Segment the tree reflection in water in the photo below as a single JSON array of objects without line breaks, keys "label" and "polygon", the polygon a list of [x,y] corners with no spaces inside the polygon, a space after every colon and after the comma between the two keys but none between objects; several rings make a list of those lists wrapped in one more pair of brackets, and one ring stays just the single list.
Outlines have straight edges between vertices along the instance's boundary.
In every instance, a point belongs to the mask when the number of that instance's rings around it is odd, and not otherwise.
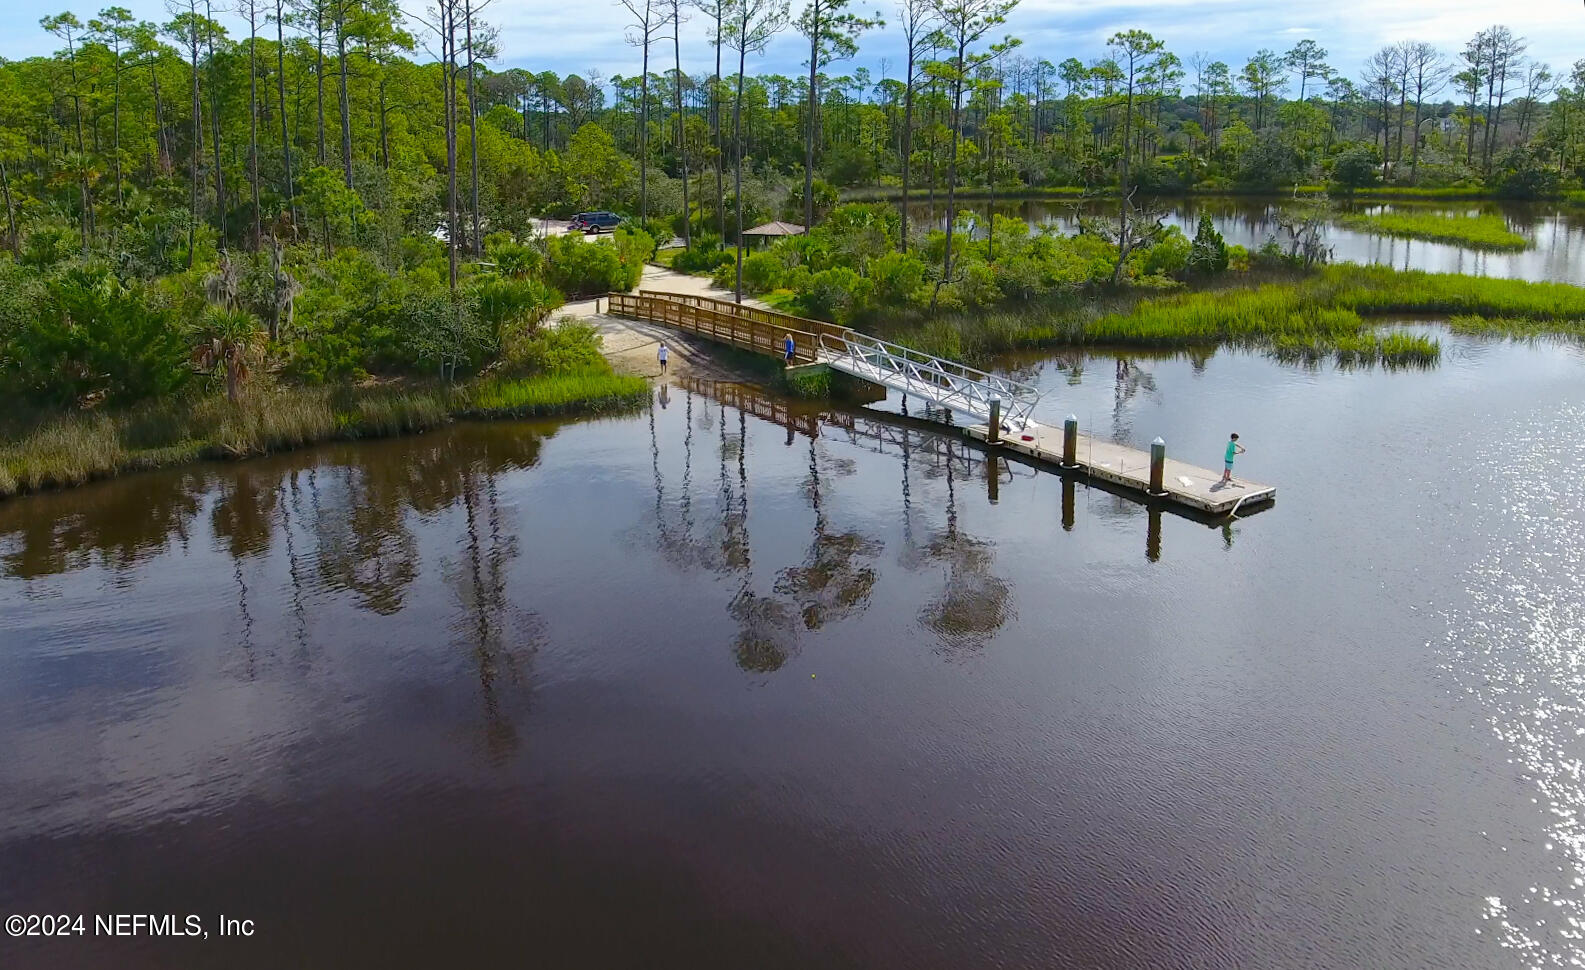
[{"label": "tree reflection in water", "polygon": [[316,530],[319,574],[326,587],[351,591],[359,607],[381,615],[393,615],[401,610],[407,590],[416,578],[417,541],[407,523],[408,477],[398,463],[372,462],[362,466],[347,465],[330,470],[339,477],[341,501],[328,507],[319,505],[316,478],[310,477],[311,488],[316,489]]},{"label": "tree reflection in water", "polygon": [[980,650],[1011,616],[1010,600],[1011,588],[1006,581],[992,574],[994,548],[990,543],[959,532],[957,517],[955,477],[950,459],[952,444],[947,441],[949,460],[946,464],[947,506],[946,529],[924,545],[925,560],[944,566],[944,592],[920,611],[920,623],[935,634],[948,657]]},{"label": "tree reflection in water", "polygon": [[[733,646],[733,655],[738,666],[746,672],[767,673],[780,669],[797,649],[796,615],[788,605],[773,598],[759,595],[754,589],[751,546],[747,525],[749,515],[746,453],[747,413],[739,409],[738,434],[733,453],[736,459],[737,481],[735,495],[729,487],[723,494],[729,504],[724,510],[728,536],[736,546],[736,560],[741,562],[742,579],[737,593],[729,604],[728,611],[739,627]],[[723,410],[722,461],[724,470],[728,450]]]},{"label": "tree reflection in water", "polygon": [[454,641],[465,646],[476,669],[483,712],[483,741],[486,754],[494,764],[504,764],[522,743],[518,731],[503,703],[502,690],[520,691],[526,686],[528,669],[544,638],[544,625],[538,614],[519,608],[509,600],[506,581],[507,565],[519,555],[518,539],[503,528],[496,473],[487,463],[478,469],[465,468],[459,480],[466,525],[465,549],[459,557],[446,557],[441,570],[460,607],[452,623]]},{"label": "tree reflection in water", "polygon": [[1152,394],[1157,390],[1153,375],[1128,358],[1118,357],[1115,362],[1115,377],[1113,419],[1113,441],[1124,442],[1130,440],[1132,429],[1128,405],[1141,391]]},{"label": "tree reflection in water", "polygon": [[[797,603],[805,628],[817,631],[825,624],[862,613],[867,607],[877,576],[875,569],[864,560],[874,561],[883,545],[854,531],[831,532],[821,497],[821,475],[817,437],[811,437],[809,445],[809,476],[806,482],[806,493],[815,514],[814,537],[803,565],[782,569],[775,587],[776,591]],[[840,467],[848,474],[853,473],[850,462]]]},{"label": "tree reflection in water", "polygon": [[132,567],[169,547],[173,539],[182,546],[188,541],[191,524],[199,512],[208,480],[199,469],[150,473],[55,494],[33,496],[0,504],[0,571],[10,578],[34,579],[80,569],[97,564],[114,573],[111,581],[120,588],[135,581],[138,574]]}]

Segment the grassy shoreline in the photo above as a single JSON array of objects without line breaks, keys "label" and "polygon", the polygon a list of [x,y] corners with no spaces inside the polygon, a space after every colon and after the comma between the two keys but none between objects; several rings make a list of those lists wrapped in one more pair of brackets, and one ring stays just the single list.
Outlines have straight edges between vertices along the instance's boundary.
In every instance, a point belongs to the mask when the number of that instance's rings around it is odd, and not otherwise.
[{"label": "grassy shoreline", "polygon": [[1428,336],[1384,328],[1380,317],[1428,315],[1448,318],[1450,332],[1572,337],[1585,333],[1585,289],[1559,283],[1542,283],[1341,264],[1306,275],[1270,279],[1254,285],[1225,286],[1153,296],[1121,294],[1090,300],[1073,299],[924,318],[897,317],[873,322],[886,337],[923,351],[983,366],[999,354],[1022,350],[1100,347],[1147,350],[1187,350],[1225,345],[1263,350],[1282,360],[1335,360],[1342,364],[1379,363],[1386,366],[1424,366],[1439,359],[1440,343]]},{"label": "grassy shoreline", "polygon": [[1435,213],[1416,213],[1390,212],[1373,215],[1352,214],[1340,217],[1337,222],[1345,227],[1397,238],[1415,239],[1456,244],[1489,251],[1521,251],[1530,247],[1531,243],[1526,237],[1509,229],[1506,220],[1496,215],[1450,215]]},{"label": "grassy shoreline", "polygon": [[[1522,203],[1547,202],[1569,205],[1585,205],[1585,190],[1568,190],[1553,196],[1537,199],[1508,198],[1482,188],[1454,187],[1378,186],[1346,190],[1324,185],[1301,185],[1278,188],[1219,186],[1153,193],[1153,197],[1166,199],[1222,197],[1283,199],[1329,195],[1338,200],[1421,201],[1484,201]],[[999,202],[1051,198],[1081,199],[1088,196],[1103,200],[1116,198],[1117,186],[1046,186],[997,189],[994,193],[986,188],[958,188],[956,195],[959,200],[985,201],[994,196]],[[902,200],[899,186],[866,186],[841,190],[843,202],[893,202]],[[927,202],[929,197],[924,189],[910,188],[910,202]],[[945,191],[938,189],[934,198],[944,201]]]},{"label": "grassy shoreline", "polygon": [[70,487],[125,473],[212,459],[240,459],[289,450],[323,442],[418,433],[461,419],[499,419],[610,412],[639,407],[649,395],[649,382],[640,377],[618,374],[607,367],[523,378],[486,378],[459,385],[427,385],[398,389],[257,387],[250,389],[236,405],[216,395],[153,404],[109,414],[81,413],[47,418],[0,441],[0,499],[48,489]]}]

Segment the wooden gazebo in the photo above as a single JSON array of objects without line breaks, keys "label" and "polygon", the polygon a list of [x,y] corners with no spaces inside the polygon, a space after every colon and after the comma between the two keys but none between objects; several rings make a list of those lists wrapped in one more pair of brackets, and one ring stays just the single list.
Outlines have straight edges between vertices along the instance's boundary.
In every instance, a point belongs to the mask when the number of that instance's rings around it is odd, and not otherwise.
[{"label": "wooden gazebo", "polygon": [[806,227],[799,225],[781,221],[772,221],[744,231],[742,234],[745,239],[771,239],[779,237],[801,235],[806,232]]}]

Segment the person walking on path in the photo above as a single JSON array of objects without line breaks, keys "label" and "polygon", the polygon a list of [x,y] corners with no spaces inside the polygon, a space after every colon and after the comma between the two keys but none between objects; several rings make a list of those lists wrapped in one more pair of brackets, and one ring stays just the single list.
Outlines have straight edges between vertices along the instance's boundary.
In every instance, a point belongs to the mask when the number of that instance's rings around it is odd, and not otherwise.
[{"label": "person walking on path", "polygon": [[1232,433],[1226,447],[1224,459],[1224,473],[1220,483],[1227,484],[1232,482],[1232,472],[1236,455],[1244,453],[1245,449],[1238,443],[1239,437],[1238,433]]},{"label": "person walking on path", "polygon": [[790,367],[794,363],[795,349],[795,342],[793,336],[788,332],[784,337],[784,345],[785,365]]},{"label": "person walking on path", "polygon": [[668,355],[668,347],[662,342],[659,347],[658,352],[658,358],[661,374],[664,375],[667,373]]}]

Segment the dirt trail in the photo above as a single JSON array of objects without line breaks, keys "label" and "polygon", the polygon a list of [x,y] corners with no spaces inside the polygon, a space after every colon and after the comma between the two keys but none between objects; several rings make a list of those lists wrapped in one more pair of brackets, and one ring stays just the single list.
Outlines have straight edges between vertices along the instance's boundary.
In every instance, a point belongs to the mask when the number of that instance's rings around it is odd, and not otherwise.
[{"label": "dirt trail", "polygon": [[[742,379],[743,374],[718,362],[718,345],[653,324],[617,317],[601,312],[605,300],[588,299],[568,303],[556,314],[557,320],[574,319],[593,324],[604,338],[603,353],[619,371],[652,378],[662,376],[657,354],[663,340],[669,349],[668,378],[699,377],[721,380]],[[733,292],[715,287],[707,279],[648,264],[636,289],[703,296],[732,300]],[[746,298],[744,304],[765,307],[762,302]]]}]

